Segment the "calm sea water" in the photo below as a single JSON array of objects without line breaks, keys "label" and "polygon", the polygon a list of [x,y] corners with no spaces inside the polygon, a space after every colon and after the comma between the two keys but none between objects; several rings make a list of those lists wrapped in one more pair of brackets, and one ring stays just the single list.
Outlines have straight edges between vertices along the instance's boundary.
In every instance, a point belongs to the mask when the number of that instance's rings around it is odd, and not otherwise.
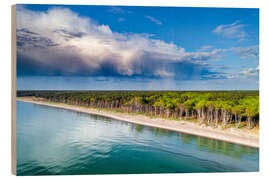
[{"label": "calm sea water", "polygon": [[68,174],[84,174],[153,173],[180,173],[203,172],[230,172],[259,171],[259,153],[258,149],[233,144],[185,134],[154,128],[147,127],[100,116],[86,114],[55,108],[17,101],[17,175],[45,175]]}]

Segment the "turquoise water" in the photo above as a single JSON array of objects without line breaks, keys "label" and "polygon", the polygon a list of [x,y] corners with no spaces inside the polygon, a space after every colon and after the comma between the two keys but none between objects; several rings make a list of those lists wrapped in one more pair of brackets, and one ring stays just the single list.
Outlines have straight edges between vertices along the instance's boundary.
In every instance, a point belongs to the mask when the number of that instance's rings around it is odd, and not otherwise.
[{"label": "turquoise water", "polygon": [[44,175],[67,174],[104,174],[149,173],[180,173],[203,172],[234,172],[259,171],[259,150],[257,149],[214,140],[201,137],[133,124],[105,117],[80,113],[66,110],[17,101],[17,175]]}]

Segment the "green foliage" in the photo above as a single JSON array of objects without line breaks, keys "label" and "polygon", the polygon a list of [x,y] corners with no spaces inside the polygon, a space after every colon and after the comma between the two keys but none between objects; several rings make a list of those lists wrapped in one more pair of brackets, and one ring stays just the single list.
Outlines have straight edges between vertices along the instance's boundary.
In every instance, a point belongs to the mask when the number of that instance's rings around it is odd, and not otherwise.
[{"label": "green foliage", "polygon": [[207,101],[204,99],[203,99],[199,101],[195,106],[196,109],[198,109],[206,107]]},{"label": "green foliage", "polygon": [[195,103],[196,103],[195,99],[187,99],[183,104],[185,108],[189,109],[193,109],[195,107]]},{"label": "green foliage", "polygon": [[240,100],[239,104],[240,104],[241,109],[243,109],[244,110],[242,114],[243,115],[250,117],[254,117],[258,115],[259,115],[259,97],[257,96],[255,97],[248,97]]},{"label": "green foliage", "polygon": [[69,101],[82,103],[87,104],[100,104],[113,103],[119,105],[116,107],[123,106],[140,105],[144,106],[153,107],[159,107],[173,111],[183,107],[187,109],[194,110],[204,108],[221,110],[248,117],[255,117],[259,115],[259,91],[196,91],[192,92],[178,91],[17,91],[17,96],[32,96],[39,97],[52,100],[53,101],[69,102]]}]

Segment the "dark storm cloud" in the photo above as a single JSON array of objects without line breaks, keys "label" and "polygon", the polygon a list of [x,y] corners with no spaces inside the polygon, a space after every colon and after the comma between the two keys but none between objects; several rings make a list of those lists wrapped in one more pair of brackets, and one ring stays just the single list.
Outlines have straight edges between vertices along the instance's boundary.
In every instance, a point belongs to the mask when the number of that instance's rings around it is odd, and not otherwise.
[{"label": "dark storm cloud", "polygon": [[57,46],[58,44],[55,43],[50,39],[46,37],[44,37],[37,33],[31,31],[25,28],[21,28],[23,29],[17,29],[16,31],[16,35],[17,47],[20,48],[45,48],[53,46]]},{"label": "dark storm cloud", "polygon": [[85,35],[86,35],[85,33],[81,32],[70,32],[64,29],[57,29],[59,30],[55,30],[54,32],[60,35],[61,36],[62,36],[69,39],[74,38],[80,38],[84,36]]}]

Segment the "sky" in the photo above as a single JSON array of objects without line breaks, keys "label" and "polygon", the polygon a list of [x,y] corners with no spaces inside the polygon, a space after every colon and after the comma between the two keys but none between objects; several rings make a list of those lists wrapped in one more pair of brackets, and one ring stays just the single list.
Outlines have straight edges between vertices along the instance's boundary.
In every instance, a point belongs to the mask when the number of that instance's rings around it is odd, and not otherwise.
[{"label": "sky", "polygon": [[16,35],[17,39],[17,90],[24,90],[259,90],[259,9],[241,8],[210,8],[119,6],[90,6],[74,5],[70,6],[58,5],[17,5]]}]

